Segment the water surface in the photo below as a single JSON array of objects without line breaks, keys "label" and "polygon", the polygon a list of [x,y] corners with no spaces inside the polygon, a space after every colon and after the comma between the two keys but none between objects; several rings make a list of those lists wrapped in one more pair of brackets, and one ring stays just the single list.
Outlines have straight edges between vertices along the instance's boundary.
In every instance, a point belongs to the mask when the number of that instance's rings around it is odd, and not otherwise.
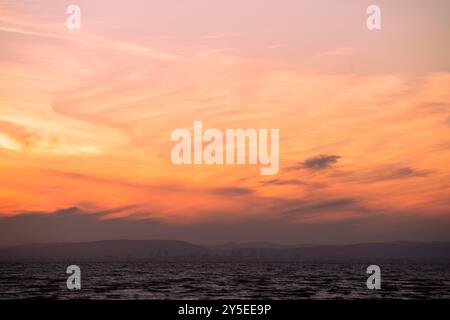
[{"label": "water surface", "polygon": [[450,265],[388,264],[381,264],[382,277],[381,290],[368,290],[366,286],[367,277],[366,272],[367,264],[334,264],[328,263],[316,264],[294,263],[201,263],[127,262],[80,262],[82,290],[78,291],[69,291],[66,286],[66,280],[69,275],[65,273],[68,263],[14,263],[0,264],[0,299],[35,299],[39,298],[52,299],[450,299]]}]

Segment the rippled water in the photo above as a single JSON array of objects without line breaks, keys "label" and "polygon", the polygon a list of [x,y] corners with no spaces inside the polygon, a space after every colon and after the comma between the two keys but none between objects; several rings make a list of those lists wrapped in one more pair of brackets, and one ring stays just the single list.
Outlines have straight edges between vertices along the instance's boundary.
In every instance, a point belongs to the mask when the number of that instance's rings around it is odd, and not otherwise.
[{"label": "rippled water", "polygon": [[0,264],[0,299],[46,298],[55,299],[218,299],[359,299],[423,299],[450,298],[450,265],[385,264],[381,264],[382,278],[382,290],[368,290],[366,286],[366,264],[313,264],[291,263],[182,263],[128,262],[116,263],[105,262],[101,263],[80,263],[82,289],[78,291],[71,291],[66,288],[66,268],[68,264],[54,263]]}]

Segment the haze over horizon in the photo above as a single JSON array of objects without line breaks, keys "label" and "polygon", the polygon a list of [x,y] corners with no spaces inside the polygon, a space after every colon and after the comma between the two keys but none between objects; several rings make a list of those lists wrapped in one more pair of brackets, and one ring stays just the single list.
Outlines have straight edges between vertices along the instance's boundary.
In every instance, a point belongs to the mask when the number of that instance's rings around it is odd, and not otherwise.
[{"label": "haze over horizon", "polygon": [[[66,1],[0,1],[0,246],[39,242],[86,241],[121,238],[176,239],[203,244],[260,241],[287,244],[386,242],[402,240],[421,241],[450,241],[450,108],[449,1],[376,1],[382,10],[382,30],[369,31],[366,27],[368,1],[345,0],[337,2],[285,0],[281,6],[277,0],[220,1],[192,0],[180,1],[99,1],[76,0],[81,9],[81,30],[66,29]],[[276,176],[260,176],[258,166],[174,166],[170,159],[170,133],[179,127],[191,130],[194,120],[201,120],[206,128],[280,128],[280,171]]]},{"label": "haze over horizon", "polygon": [[[444,223],[437,226],[433,220],[422,219],[419,228],[416,221],[401,220],[396,222],[401,224],[390,224],[387,220],[382,234],[367,233],[364,225],[368,220],[323,224],[289,224],[255,218],[236,222],[215,222],[178,225],[151,219],[134,219],[126,218],[104,219],[103,216],[111,212],[89,213],[82,212],[75,207],[48,214],[36,213],[31,213],[5,217],[0,217],[0,247],[24,244],[62,242],[82,242],[117,239],[124,240],[177,240],[206,245],[215,245],[230,242],[262,242],[285,245],[320,244],[324,245],[381,242],[406,241],[450,241],[448,233],[448,226]],[[377,218],[370,223],[379,223],[383,222]],[[411,238],[412,230],[415,237]]]}]

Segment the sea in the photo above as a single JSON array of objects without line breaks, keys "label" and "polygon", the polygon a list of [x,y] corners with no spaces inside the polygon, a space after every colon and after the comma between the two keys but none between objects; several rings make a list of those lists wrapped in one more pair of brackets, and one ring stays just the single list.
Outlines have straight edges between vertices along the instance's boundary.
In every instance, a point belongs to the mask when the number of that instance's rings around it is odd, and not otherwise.
[{"label": "sea", "polygon": [[333,299],[450,299],[450,264],[442,264],[383,263],[379,265],[381,272],[381,288],[369,290],[366,284],[367,279],[370,275],[365,272],[369,264],[353,263],[264,263],[260,262],[248,263],[229,262],[213,263],[194,262],[190,263],[178,262],[79,262],[81,290],[68,290],[66,282],[70,274],[65,273],[69,263],[60,262],[30,263],[6,263],[0,264],[0,300],[15,299],[118,299],[123,300],[146,299],[285,299],[293,300],[300,299],[324,300]]}]

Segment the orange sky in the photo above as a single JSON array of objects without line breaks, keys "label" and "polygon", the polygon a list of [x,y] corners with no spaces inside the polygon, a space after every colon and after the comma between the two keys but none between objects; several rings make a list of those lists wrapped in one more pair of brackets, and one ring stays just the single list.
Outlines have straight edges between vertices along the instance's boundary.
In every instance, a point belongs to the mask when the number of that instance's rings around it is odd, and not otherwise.
[{"label": "orange sky", "polygon": [[[292,224],[309,224],[359,219],[368,216],[424,216],[440,218],[450,216],[450,94],[448,1],[381,1],[383,30],[372,32],[365,28],[365,2],[345,1],[341,3],[286,1],[282,7],[278,1],[168,1],[75,1],[82,9],[82,29],[71,31],[65,29],[67,1],[0,1],[0,214],[7,216],[30,212],[49,212],[74,206],[86,212],[114,210],[103,219],[115,217],[151,218],[174,224],[185,224],[213,221],[236,221],[250,217],[281,221]],[[193,120],[202,120],[205,128],[280,128],[280,172],[275,176],[259,176],[259,166],[174,166],[170,160],[170,133],[177,128],[192,128]]]}]

